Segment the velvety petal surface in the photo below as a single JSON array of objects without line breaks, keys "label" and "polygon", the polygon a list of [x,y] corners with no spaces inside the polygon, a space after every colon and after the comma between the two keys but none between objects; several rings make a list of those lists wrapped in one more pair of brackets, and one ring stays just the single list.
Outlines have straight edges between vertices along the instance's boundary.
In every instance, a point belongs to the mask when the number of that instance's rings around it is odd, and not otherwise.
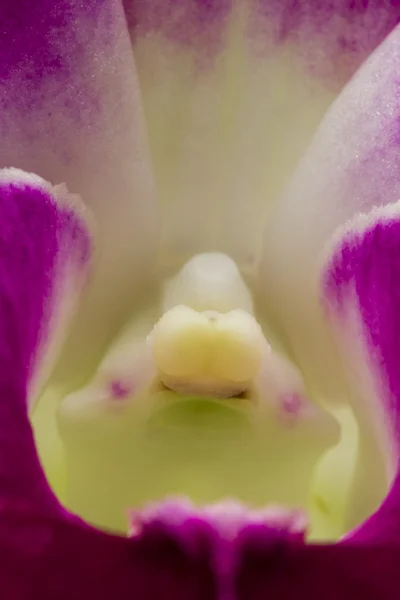
[{"label": "velvety petal surface", "polygon": [[398,304],[400,273],[400,205],[396,203],[355,218],[344,230],[337,233],[338,238],[324,272],[323,291],[327,314],[338,342],[351,389],[363,404],[371,419],[379,448],[386,459],[386,475],[392,485],[388,496],[379,510],[358,530],[350,535],[350,539],[400,543],[400,502],[398,478],[400,443],[400,390],[398,362],[398,347],[400,336],[400,325],[398,315]]},{"label": "velvety petal surface", "polygon": [[283,544],[270,550],[268,541],[262,531],[252,530],[244,538],[241,568],[237,570],[236,587],[236,599],[241,600],[262,600],[266,598],[278,598],[284,600],[318,600],[323,597],[329,600],[352,600],[356,599],[369,600],[393,600],[399,598],[398,579],[398,568],[400,553],[398,546],[384,545],[323,546],[313,545],[297,547]]},{"label": "velvety petal surface", "polygon": [[91,255],[91,242],[82,206],[77,198],[68,194],[64,186],[53,187],[39,177],[11,169],[5,169],[0,171],[0,358],[1,365],[0,378],[0,502],[6,503],[14,499],[19,502],[35,504],[38,508],[59,507],[46,482],[37,457],[28,416],[28,411],[49,373],[73,309],[87,278]]},{"label": "velvety petal surface", "polygon": [[28,513],[5,513],[1,523],[0,554],[1,558],[0,581],[3,597],[18,600],[51,600],[56,597],[62,600],[96,598],[104,600],[136,598],[140,600],[157,600],[164,597],[180,600],[212,600],[216,597],[216,578],[213,574],[210,557],[213,540],[209,526],[195,516],[176,523],[167,519],[156,518],[144,526],[140,534],[132,539],[114,536],[92,529],[82,523],[50,518],[46,515]]},{"label": "velvety petal surface", "polygon": [[[3,32],[0,41],[1,66],[0,71],[0,166],[13,166],[35,172],[52,182],[64,181],[72,192],[78,192],[94,212],[99,230],[99,254],[91,288],[77,324],[68,353],[68,360],[76,376],[97,359],[105,343],[126,314],[132,310],[133,302],[147,277],[158,238],[156,200],[142,111],[139,85],[123,8],[119,0],[64,0],[10,1],[1,2],[0,19]],[[71,382],[72,372],[69,368],[68,375]]]}]

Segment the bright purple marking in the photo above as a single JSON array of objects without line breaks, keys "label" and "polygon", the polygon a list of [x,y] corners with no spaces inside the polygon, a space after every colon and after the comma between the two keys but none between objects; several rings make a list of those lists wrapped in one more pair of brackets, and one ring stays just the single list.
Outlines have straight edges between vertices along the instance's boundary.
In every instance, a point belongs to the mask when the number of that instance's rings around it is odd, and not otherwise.
[{"label": "bright purple marking", "polygon": [[286,395],[281,398],[281,405],[284,411],[290,415],[295,415],[297,416],[302,406],[303,402],[300,394],[293,393]]},{"label": "bright purple marking", "polygon": [[304,405],[304,402],[300,394],[295,393],[292,393],[281,396],[278,401],[279,418],[282,419],[285,425],[294,426],[297,422],[301,415],[301,412]]},{"label": "bright purple marking", "polygon": [[[391,446],[400,467],[400,372],[399,367],[400,343],[400,216],[395,214],[378,217],[362,230],[349,230],[338,243],[325,271],[323,281],[323,299],[329,316],[342,328],[348,327],[349,314],[358,314],[361,322],[365,351],[370,361],[367,366],[375,377],[378,391],[375,399],[385,413],[386,421],[390,425],[388,436],[392,433]],[[400,539],[400,470],[398,470],[391,490],[381,508],[352,536],[351,540],[384,541],[398,544]]]},{"label": "bright purple marking", "polygon": [[382,219],[360,233],[350,232],[343,240],[332,259],[325,277],[324,292],[330,307],[336,311],[338,315],[345,314],[351,300],[350,292],[354,291],[365,330],[365,345],[372,358],[377,361],[376,366],[386,385],[381,400],[389,412],[391,421],[399,431],[399,445],[400,443],[400,374],[399,367],[400,345],[400,322],[399,317],[400,295],[400,219]]},{"label": "bright purple marking", "polygon": [[[27,84],[31,88],[36,86],[42,78],[47,76],[54,77],[71,74],[69,69],[74,68],[74,61],[79,60],[85,51],[85,40],[82,36],[82,27],[85,21],[94,25],[92,33],[99,34],[95,26],[102,12],[110,0],[87,0],[83,2],[76,0],[20,0],[10,1],[6,0],[0,3],[0,22],[2,26],[2,34],[0,38],[0,48],[2,59],[0,67],[0,81],[21,68],[26,72]],[[90,39],[89,31],[85,37]]]},{"label": "bright purple marking", "polygon": [[119,400],[126,399],[132,392],[132,385],[127,383],[120,380],[113,380],[110,385],[110,389],[111,393],[114,398]]},{"label": "bright purple marking", "polygon": [[0,182],[0,499],[11,496],[18,497],[37,506],[49,506],[57,503],[46,483],[35,449],[33,437],[27,414],[27,388],[40,363],[52,334],[51,325],[59,315],[59,292],[69,293],[65,286],[67,277],[76,275],[75,286],[83,285],[91,252],[90,238],[84,222],[74,210],[64,203],[57,203],[51,192],[34,183],[18,183],[18,176],[14,173],[11,179]]}]

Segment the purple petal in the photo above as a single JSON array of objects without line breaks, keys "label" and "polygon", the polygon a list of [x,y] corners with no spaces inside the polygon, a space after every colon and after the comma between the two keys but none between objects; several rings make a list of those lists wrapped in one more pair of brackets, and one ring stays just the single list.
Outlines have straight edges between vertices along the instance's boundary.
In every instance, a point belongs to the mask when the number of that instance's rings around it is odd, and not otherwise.
[{"label": "purple petal", "polygon": [[400,543],[400,481],[399,477],[400,455],[400,373],[399,369],[400,337],[400,205],[396,204],[375,210],[367,215],[357,217],[340,233],[325,268],[323,278],[323,294],[328,316],[333,326],[353,393],[364,401],[364,409],[369,413],[380,448],[386,458],[387,477],[394,482],[391,491],[381,507],[365,524],[349,536],[349,540],[369,540]]},{"label": "purple petal", "polygon": [[272,557],[283,548],[302,548],[297,533],[269,524],[262,512],[254,513],[232,504],[199,510],[184,502],[168,502],[152,508],[137,516],[140,528],[131,539],[104,534],[77,522],[46,518],[41,515],[24,512],[3,512],[0,522],[0,581],[4,597],[20,600],[53,600],[54,596],[62,600],[96,598],[103,600],[119,599],[154,600],[161,598],[177,600],[233,600],[237,597],[235,573],[239,564],[241,548],[256,529],[263,537],[263,559]]},{"label": "purple petal", "polygon": [[14,514],[4,514],[0,522],[0,580],[2,597],[15,600],[68,600],[74,599],[121,600],[157,600],[161,598],[177,600],[212,600],[216,598],[215,583],[209,558],[211,542],[208,527],[199,522],[191,527],[191,543],[189,552],[177,531],[159,521],[155,523],[134,540],[105,534],[78,523],[46,518],[41,515],[14,511]]},{"label": "purple petal", "polygon": [[324,546],[312,545],[308,546],[282,545],[271,549],[264,531],[253,531],[244,542],[242,548],[242,560],[236,575],[236,600],[262,600],[269,598],[284,600],[356,600],[394,600],[399,597],[398,580],[398,566],[400,558],[400,550],[398,546]]},{"label": "purple petal", "polygon": [[300,520],[300,529],[297,528],[298,517],[293,510],[280,513],[273,509],[257,511],[252,511],[233,501],[224,502],[197,509],[190,502],[183,500],[165,502],[154,506],[137,515],[135,519],[136,526],[140,526],[138,536],[148,536],[161,527],[177,540],[189,555],[193,555],[200,531],[207,542],[207,553],[213,572],[218,600],[236,600],[237,579],[241,575],[243,550],[249,540],[262,539],[264,559],[270,558],[285,548],[303,548],[303,531]]},{"label": "purple petal", "polygon": [[30,405],[44,381],[61,341],[61,336],[87,276],[91,252],[91,242],[78,200],[68,194],[62,186],[53,188],[39,177],[11,169],[0,171],[0,425],[0,502],[8,504],[13,498],[20,502],[33,503],[40,507],[58,505],[47,484],[37,457],[31,428],[28,418],[28,401]]},{"label": "purple petal", "polygon": [[84,375],[89,363],[95,364],[108,340],[128,312],[132,310],[132,302],[147,276],[158,236],[157,207],[135,66],[122,3],[118,0],[16,0],[5,0],[0,7],[0,20],[3,32],[0,38],[0,52],[2,59],[0,69],[0,166],[13,166],[37,173],[49,181],[64,181],[72,192],[79,193],[95,214],[102,248],[99,261],[87,299],[78,319],[67,355],[70,366],[67,374],[70,380],[72,367],[76,367],[75,374]]},{"label": "purple petal", "polygon": [[142,514],[142,535],[147,536],[154,530],[168,531],[192,556],[200,531],[207,542],[207,552],[214,575],[216,590],[215,597],[219,600],[262,600],[266,598],[317,600],[324,598],[329,600],[361,598],[365,600],[393,600],[396,596],[398,585],[398,562],[400,558],[400,549],[389,545],[370,547],[353,544],[331,546],[305,545],[292,529],[277,524],[269,511],[252,512],[237,504],[230,502],[199,510],[187,503],[167,502]]}]

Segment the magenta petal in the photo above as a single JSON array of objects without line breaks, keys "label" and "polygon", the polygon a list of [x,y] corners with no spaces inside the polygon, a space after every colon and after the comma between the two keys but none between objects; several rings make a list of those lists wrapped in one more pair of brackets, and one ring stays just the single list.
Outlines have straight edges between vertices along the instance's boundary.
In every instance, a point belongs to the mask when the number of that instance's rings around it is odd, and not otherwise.
[{"label": "magenta petal", "polygon": [[63,188],[54,188],[38,177],[10,169],[0,170],[0,500],[7,503],[13,499],[47,508],[59,506],[47,484],[38,460],[27,412],[28,401],[32,400],[43,374],[50,363],[49,350],[53,356],[60,341],[60,326],[66,324],[66,318],[87,276],[91,244],[85,221]]},{"label": "magenta petal", "polygon": [[74,332],[64,350],[65,359],[62,363],[62,375],[70,384],[77,370],[81,375],[95,367],[109,341],[133,309],[135,301],[149,275],[158,241],[158,208],[150,158],[147,146],[146,124],[141,105],[141,91],[136,75],[134,59],[121,0],[1,0],[0,7],[1,34],[0,39],[0,167],[10,165],[36,173],[51,182],[65,182],[69,190],[79,194],[95,216],[101,242],[101,254],[84,303],[80,307]]},{"label": "magenta petal", "polygon": [[348,537],[349,542],[360,541],[374,541],[400,543],[400,496],[399,473],[400,443],[400,371],[399,366],[400,346],[400,211],[398,204],[373,211],[368,215],[356,217],[340,235],[325,269],[323,293],[328,316],[331,322],[347,368],[349,381],[356,393],[364,396],[365,410],[369,415],[386,458],[388,477],[394,482],[387,498],[379,510],[362,526]]},{"label": "magenta petal", "polygon": [[400,547],[384,546],[361,547],[323,546],[313,545],[300,547],[284,545],[270,549],[263,535],[254,535],[243,547],[241,564],[236,575],[236,600],[263,600],[267,598],[286,600],[394,600],[400,597],[398,577],[398,567],[400,559]]},{"label": "magenta petal", "polygon": [[101,533],[82,524],[25,513],[3,513],[3,519],[0,523],[0,583],[4,597],[19,600],[71,600],[103,599],[108,600],[160,600],[236,600],[235,577],[242,537],[250,529],[260,527],[269,551],[265,556],[270,557],[284,545],[294,540],[290,548],[299,546],[297,535],[263,523],[262,512],[258,517],[244,510],[230,512],[229,505],[226,511],[197,510],[189,504],[176,502],[162,505],[138,516],[139,529],[131,539]]},{"label": "magenta petal", "polygon": [[169,534],[189,556],[195,557],[201,546],[205,549],[214,575],[214,595],[209,597],[221,600],[263,600],[267,598],[283,600],[359,600],[392,600],[396,598],[398,566],[400,558],[400,546],[370,546],[357,544],[319,545],[305,545],[296,532],[276,524],[268,511],[251,512],[233,503],[228,503],[198,511],[186,503],[166,503],[142,515],[143,529],[138,541]]},{"label": "magenta petal", "polygon": [[79,524],[20,513],[8,515],[0,523],[0,576],[1,598],[9,600],[117,600],[160,600],[210,600],[217,599],[211,566],[208,558],[210,543],[207,528],[200,523],[192,528],[190,550],[182,543],[175,531],[157,522],[139,538],[131,539],[108,535]]}]

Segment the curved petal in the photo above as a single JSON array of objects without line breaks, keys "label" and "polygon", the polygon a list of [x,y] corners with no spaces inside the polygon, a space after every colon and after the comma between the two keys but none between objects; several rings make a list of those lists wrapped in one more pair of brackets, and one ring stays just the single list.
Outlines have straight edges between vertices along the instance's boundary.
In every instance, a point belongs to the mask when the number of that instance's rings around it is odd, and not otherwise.
[{"label": "curved petal", "polygon": [[122,2],[111,0],[38,0],[34,2],[6,0],[0,4],[0,20],[3,32],[0,41],[1,66],[0,71],[0,165],[18,167],[38,173],[47,180],[65,182],[71,191],[79,193],[93,210],[98,224],[101,251],[91,287],[77,323],[67,356],[72,366],[81,371],[100,356],[102,347],[127,312],[131,310],[134,296],[143,285],[158,239],[157,208],[139,89]]},{"label": "curved petal", "polygon": [[323,286],[324,302],[341,350],[353,395],[362,401],[366,412],[368,411],[380,449],[386,458],[386,473],[393,486],[382,507],[357,531],[350,535],[351,540],[368,540],[400,543],[400,490],[399,486],[400,446],[400,390],[399,363],[400,323],[398,313],[400,289],[400,204],[396,203],[355,218],[345,229],[337,234],[338,238],[332,249],[323,274]]},{"label": "curved petal", "polygon": [[[309,383],[312,394],[323,402],[340,403],[352,399],[345,380],[339,358],[331,340],[320,308],[316,282],[320,266],[319,259],[324,244],[333,231],[359,211],[397,201],[400,196],[398,125],[399,116],[398,85],[400,46],[400,27],[397,27],[380,47],[371,55],[328,112],[304,158],[299,165],[274,214],[268,222],[265,237],[261,283],[263,303],[275,317]],[[352,402],[361,428],[359,455],[360,478],[357,504],[353,510],[353,517],[357,522],[377,507],[385,486],[384,468],[369,418],[365,417],[364,402]]]},{"label": "curved petal", "polygon": [[242,549],[248,539],[254,537],[255,530],[262,539],[264,555],[270,559],[284,548],[302,547],[306,528],[306,522],[303,515],[297,511],[293,511],[271,508],[255,511],[233,501],[227,501],[197,509],[190,502],[183,500],[175,500],[156,505],[135,517],[135,527],[139,526],[139,530],[146,534],[155,525],[169,528],[178,539],[185,542],[186,547],[193,544],[193,533],[200,530],[207,534],[208,554],[213,571],[218,599],[236,598],[236,572],[240,562]]},{"label": "curved petal", "polygon": [[400,6],[375,0],[365,3],[338,0],[334,2],[278,0],[229,0],[188,3],[184,0],[124,0],[141,86],[157,180],[164,209],[164,235],[163,260],[182,262],[197,252],[219,250],[228,253],[244,268],[253,268],[261,247],[265,217],[278,198],[295,165],[304,152],[315,129],[333,98],[357,67],[393,27],[400,17]]},{"label": "curved petal", "polygon": [[318,297],[315,279],[319,269],[319,256],[326,241],[336,228],[360,211],[397,201],[400,196],[398,122],[400,115],[398,97],[398,84],[400,45],[400,26],[394,31],[366,62],[329,110],[307,153],[299,165],[276,210],[268,222],[265,234],[261,280],[263,300],[276,314],[290,341],[297,359],[318,389],[319,395],[342,393],[341,386],[336,385],[337,374],[327,353],[327,340],[323,330],[323,321],[318,309]]},{"label": "curved petal", "polygon": [[268,597],[286,600],[319,600],[323,598],[327,600],[354,600],[355,598],[365,600],[392,600],[398,597],[398,568],[400,553],[398,546],[342,546],[338,545],[326,546],[315,545],[303,546],[289,545],[276,547],[270,550],[264,531],[254,530],[243,541],[241,551],[241,562],[236,574],[236,600],[263,600]]},{"label": "curved petal", "polygon": [[7,515],[7,519],[0,523],[0,578],[3,597],[18,600],[51,600],[56,597],[62,600],[96,598],[103,600],[127,600],[133,597],[138,600],[157,600],[161,598],[180,600],[217,600],[216,578],[213,572],[210,557],[214,541],[209,524],[189,515],[183,521],[176,523],[160,516],[145,524],[140,534],[131,539],[105,534],[80,523],[41,518],[37,516]]},{"label": "curved petal", "polygon": [[47,484],[37,457],[32,431],[28,418],[28,403],[32,404],[40,386],[48,375],[48,369],[54,359],[71,312],[87,277],[91,253],[91,243],[85,220],[77,198],[70,196],[62,186],[53,188],[41,178],[12,169],[0,170],[0,366],[0,502],[7,504],[12,501],[34,504],[39,507],[58,508],[58,503]]}]

